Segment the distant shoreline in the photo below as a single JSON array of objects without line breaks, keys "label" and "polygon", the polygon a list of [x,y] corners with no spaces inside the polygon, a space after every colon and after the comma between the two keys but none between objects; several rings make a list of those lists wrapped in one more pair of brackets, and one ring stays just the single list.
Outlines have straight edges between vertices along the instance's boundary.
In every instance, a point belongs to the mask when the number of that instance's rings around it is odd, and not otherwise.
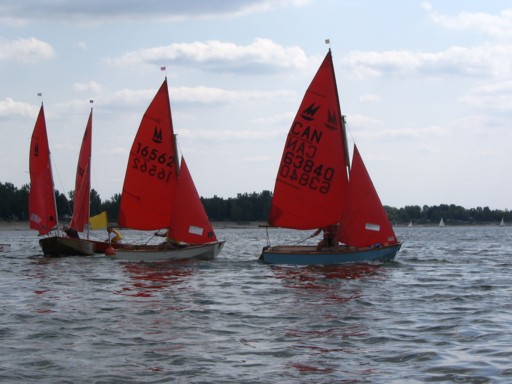
[{"label": "distant shoreline", "polygon": [[[256,221],[252,222],[243,222],[221,221],[213,221],[212,226],[216,229],[240,229],[263,228],[268,225],[266,222],[260,222]],[[13,231],[30,230],[28,222],[22,221],[0,221],[0,231],[8,230],[9,231]],[[454,227],[477,226],[495,226],[499,227],[499,223],[459,223],[455,224],[448,224],[444,227]],[[438,224],[431,223],[433,224],[418,224],[411,227],[412,229],[426,227],[432,228],[433,227],[438,227]],[[408,227],[407,223],[396,225],[393,228],[404,228]],[[67,222],[63,222],[59,225],[67,224]],[[112,224],[116,227],[116,223]]]},{"label": "distant shoreline", "polygon": [[[267,223],[263,222],[235,222],[213,221],[212,226],[216,229],[238,229],[257,228]],[[13,231],[24,230],[30,230],[28,222],[24,221],[0,221],[0,231],[5,230]],[[67,222],[63,222],[58,225],[68,224]]]}]

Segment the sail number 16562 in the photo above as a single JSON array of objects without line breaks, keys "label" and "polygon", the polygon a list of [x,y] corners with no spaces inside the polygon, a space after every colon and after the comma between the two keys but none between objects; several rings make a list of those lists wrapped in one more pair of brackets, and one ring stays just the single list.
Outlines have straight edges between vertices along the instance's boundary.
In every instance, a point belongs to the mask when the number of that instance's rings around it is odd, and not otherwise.
[{"label": "sail number 16562", "polygon": [[138,141],[136,149],[136,153],[142,155],[140,156],[145,157],[152,161],[157,160],[159,164],[165,165],[169,167],[174,167],[174,156],[163,153],[159,153],[157,149],[153,148],[151,149],[148,145],[144,146]]},{"label": "sail number 16562", "polygon": [[156,178],[165,182],[169,181],[174,172],[175,168],[174,169],[175,161],[174,156],[164,153],[159,152],[157,149],[144,146],[139,142],[135,148],[135,155],[132,160],[132,167],[140,172]]}]

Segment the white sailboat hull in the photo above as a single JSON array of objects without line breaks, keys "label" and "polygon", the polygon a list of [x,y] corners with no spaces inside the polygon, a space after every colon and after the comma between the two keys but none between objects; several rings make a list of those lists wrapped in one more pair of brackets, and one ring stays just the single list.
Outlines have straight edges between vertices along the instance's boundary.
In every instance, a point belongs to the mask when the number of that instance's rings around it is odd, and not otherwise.
[{"label": "white sailboat hull", "polygon": [[224,245],[224,241],[211,243],[192,245],[183,248],[169,249],[162,249],[158,246],[148,245],[135,246],[131,249],[125,248],[115,250],[116,253],[113,257],[120,260],[129,261],[145,261],[149,262],[190,259],[211,260],[214,260]]}]

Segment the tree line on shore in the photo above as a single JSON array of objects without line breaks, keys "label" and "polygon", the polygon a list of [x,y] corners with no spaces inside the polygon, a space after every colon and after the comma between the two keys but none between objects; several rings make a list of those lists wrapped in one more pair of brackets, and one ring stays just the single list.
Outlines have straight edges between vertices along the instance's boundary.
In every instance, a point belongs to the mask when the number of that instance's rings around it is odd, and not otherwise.
[{"label": "tree line on shore", "polygon": [[[416,205],[399,208],[384,206],[391,222],[398,225],[406,224],[411,222],[415,225],[422,225],[437,224],[442,218],[446,224],[486,224],[499,223],[502,219],[508,222],[512,222],[512,211],[506,210],[492,210],[488,207],[480,207],[467,209],[453,204],[443,204],[434,206],[425,205],[421,207]],[[211,221],[231,221],[236,222],[267,221],[273,192],[263,191],[259,193],[240,193],[234,198],[223,198],[216,196],[209,198],[200,198]],[[26,184],[19,188],[15,187],[12,183],[0,183],[0,219],[6,221],[28,221],[28,199],[30,186]],[[121,194],[116,194],[103,202],[96,190],[91,189],[90,210],[92,216],[106,210],[110,222],[116,222],[119,212]],[[55,197],[60,221],[70,220],[73,203],[73,194],[66,195],[56,190]]]}]

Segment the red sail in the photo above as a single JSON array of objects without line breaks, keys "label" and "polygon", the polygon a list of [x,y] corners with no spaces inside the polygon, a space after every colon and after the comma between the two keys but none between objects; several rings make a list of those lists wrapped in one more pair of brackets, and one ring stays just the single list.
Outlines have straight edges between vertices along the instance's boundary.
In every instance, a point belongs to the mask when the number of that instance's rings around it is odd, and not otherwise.
[{"label": "red sail", "polygon": [[75,182],[74,199],[73,214],[70,227],[80,232],[84,230],[84,226],[88,224],[90,211],[90,172],[92,143],[92,108],[90,113],[83,139],[79,156]]},{"label": "red sail", "polygon": [[175,195],[171,226],[169,229],[169,236],[176,240],[192,244],[199,244],[217,241],[217,239],[195,186],[187,166],[183,157],[182,157],[178,184]]},{"label": "red sail", "polygon": [[338,94],[332,60],[331,52],[329,51],[306,92],[294,121],[288,134],[277,176],[269,219],[269,223],[275,226],[298,229],[312,229],[339,222],[347,181],[347,160],[344,133],[343,118],[340,111]]},{"label": "red sail", "polygon": [[364,247],[386,243],[392,244],[397,242],[395,234],[367,171],[362,159],[356,146],[354,145],[353,159],[345,205],[340,224],[339,237],[342,242],[348,245],[358,247]]},{"label": "red sail", "polygon": [[145,113],[141,122],[130,153],[122,194],[119,217],[119,225],[129,228],[147,230],[166,228],[170,226],[171,209],[175,187],[177,182],[177,162],[168,90],[166,78]]},{"label": "red sail", "polygon": [[43,106],[41,106],[34,129],[31,140],[29,160],[29,165],[31,185],[29,199],[29,218],[30,228],[38,230],[40,235],[48,234],[57,224],[57,217],[52,175],[50,158],[50,154]]}]

